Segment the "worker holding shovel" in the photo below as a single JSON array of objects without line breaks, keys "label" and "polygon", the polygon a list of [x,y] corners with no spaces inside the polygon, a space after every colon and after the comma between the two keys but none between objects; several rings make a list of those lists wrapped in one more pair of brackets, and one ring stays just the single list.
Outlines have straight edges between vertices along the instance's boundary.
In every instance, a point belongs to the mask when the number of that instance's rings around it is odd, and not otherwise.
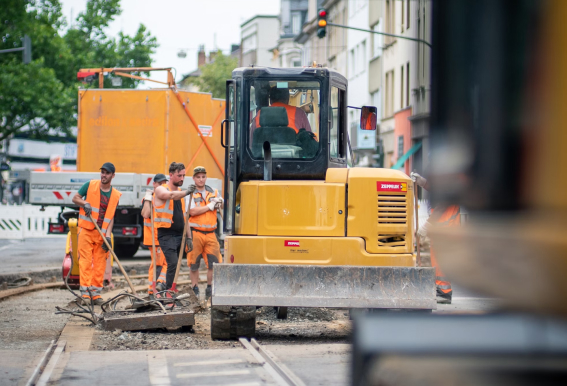
[{"label": "worker holding shovel", "polygon": [[105,162],[100,169],[100,180],[92,180],[84,184],[75,195],[71,201],[80,207],[78,224],[79,228],[78,241],[78,246],[80,277],[80,292],[84,302],[90,303],[91,299],[96,306],[103,303],[101,296],[104,274],[109,251],[91,218],[96,222],[110,245],[115,212],[121,195],[119,191],[110,185],[115,175],[115,167],[111,162]]}]

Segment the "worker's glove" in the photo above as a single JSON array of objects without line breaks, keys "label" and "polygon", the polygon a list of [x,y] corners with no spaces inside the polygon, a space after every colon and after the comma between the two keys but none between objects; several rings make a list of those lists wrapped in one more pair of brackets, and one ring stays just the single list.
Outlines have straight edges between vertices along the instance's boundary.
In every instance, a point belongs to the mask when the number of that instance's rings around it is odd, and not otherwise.
[{"label": "worker's glove", "polygon": [[91,205],[87,202],[88,203],[85,203],[83,208],[85,212],[88,218],[92,213],[92,209]]},{"label": "worker's glove", "polygon": [[413,172],[410,175],[411,178],[413,182],[414,182],[419,186],[423,188],[424,188],[427,182],[427,180],[423,177],[417,173]]},{"label": "worker's glove", "polygon": [[153,196],[153,192],[152,190],[148,190],[145,194],[144,199],[142,200],[146,201],[150,201],[151,203]]},{"label": "worker's glove", "polygon": [[208,205],[207,203],[207,207],[208,207],[210,211],[214,211],[215,209],[215,205],[218,204],[214,201],[211,201]]},{"label": "worker's glove", "polygon": [[197,187],[193,184],[194,185],[190,185],[186,191],[186,195],[189,195],[195,192],[196,188]]},{"label": "worker's glove", "polygon": [[428,231],[431,226],[431,223],[427,220],[420,226],[417,232],[418,237],[420,237],[420,239],[425,239],[423,238],[427,237]]},{"label": "worker's glove", "polygon": [[211,199],[211,202],[215,202],[215,208],[221,208],[224,201],[222,197],[219,197]]},{"label": "worker's glove", "polygon": [[[103,240],[103,242],[102,247],[105,252],[109,252],[109,250],[106,243],[105,244]],[[109,245],[112,246],[111,239],[112,238],[107,236],[106,239],[107,240]]]},{"label": "worker's glove", "polygon": [[193,240],[191,238],[187,238],[186,241],[185,247],[185,251],[186,253],[190,253],[193,249]]}]

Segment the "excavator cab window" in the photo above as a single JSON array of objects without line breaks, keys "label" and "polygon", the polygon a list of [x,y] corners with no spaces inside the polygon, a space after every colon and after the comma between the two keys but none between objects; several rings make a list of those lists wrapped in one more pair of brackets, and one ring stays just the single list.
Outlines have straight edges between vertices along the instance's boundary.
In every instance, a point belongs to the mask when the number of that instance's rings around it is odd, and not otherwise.
[{"label": "excavator cab window", "polygon": [[248,138],[249,148],[253,158],[260,159],[264,158],[263,144],[269,141],[273,159],[314,159],[319,149],[318,137],[320,125],[320,82],[316,80],[310,81],[275,79],[264,80],[258,79],[250,82],[249,103],[248,108],[250,119]]}]

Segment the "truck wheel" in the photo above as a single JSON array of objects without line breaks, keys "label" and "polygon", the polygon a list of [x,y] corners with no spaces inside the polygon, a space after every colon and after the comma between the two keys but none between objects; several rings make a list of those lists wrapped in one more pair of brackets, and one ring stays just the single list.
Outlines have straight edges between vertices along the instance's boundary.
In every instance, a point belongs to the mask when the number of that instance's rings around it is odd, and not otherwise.
[{"label": "truck wheel", "polygon": [[134,256],[138,250],[139,248],[139,242],[135,242],[134,244],[115,244],[114,249],[115,252],[119,259],[120,258],[130,258]]},{"label": "truck wheel", "polygon": [[251,306],[211,306],[211,338],[214,340],[235,340],[241,337],[251,338],[255,336],[256,307]]}]

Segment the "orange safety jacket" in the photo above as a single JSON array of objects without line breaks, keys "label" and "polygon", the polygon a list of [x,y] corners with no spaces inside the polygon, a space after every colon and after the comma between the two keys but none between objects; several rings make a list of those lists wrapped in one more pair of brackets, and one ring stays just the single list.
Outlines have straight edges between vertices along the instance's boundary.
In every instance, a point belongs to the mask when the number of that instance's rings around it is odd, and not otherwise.
[{"label": "orange safety jacket", "polygon": [[435,221],[438,226],[446,227],[449,226],[455,226],[460,225],[460,207],[456,205],[451,205],[445,209],[439,218]]},{"label": "orange safety jacket", "polygon": [[[269,107],[285,107],[288,118],[288,127],[292,128],[296,133],[296,135],[299,131],[299,127],[298,129],[296,125],[295,119],[297,108],[298,107],[290,106],[290,105],[279,102],[275,102]],[[262,111],[259,111],[255,118],[256,122],[256,128],[260,127],[260,112]]]},{"label": "orange safety jacket", "polygon": [[[101,197],[100,192],[100,187],[101,183],[100,180],[91,180],[87,192],[86,201],[92,206],[92,216],[95,222],[98,221]],[[111,194],[102,225],[101,230],[105,231],[114,217],[119,200],[122,194],[115,188],[111,187]],[[90,230],[95,229],[95,225],[86,214],[83,208],[81,206],[79,213],[79,219],[78,226],[85,229]]]},{"label": "orange safety jacket", "polygon": [[[154,224],[155,228],[170,228],[173,222],[174,204],[174,200],[168,199],[163,205],[159,206],[154,206]],[[185,199],[181,199],[183,216],[184,216],[184,221],[188,221],[185,217]],[[172,191],[167,184],[160,185],[164,187],[169,191]],[[182,190],[179,187],[178,190]]]},{"label": "orange safety jacket", "polygon": [[[208,232],[214,231],[217,227],[217,219],[216,210],[212,211],[208,211],[199,215],[195,216],[191,216],[189,225],[194,229],[203,231]],[[205,198],[202,197],[201,193],[197,192],[193,193],[193,198],[196,207],[199,206],[204,207],[210,203],[212,198],[215,198],[219,196],[217,189],[213,192],[208,190]]]},{"label": "orange safety jacket", "polygon": [[[149,218],[144,218],[143,243],[145,245],[151,247],[152,245],[152,241],[151,237],[152,233],[151,226],[151,217]],[[154,222],[156,217],[155,208],[155,196],[152,202],[152,212],[153,210]],[[157,236],[157,231],[154,231],[155,245],[158,248],[159,244]],[[142,200],[142,207],[144,204],[144,200]]]}]

